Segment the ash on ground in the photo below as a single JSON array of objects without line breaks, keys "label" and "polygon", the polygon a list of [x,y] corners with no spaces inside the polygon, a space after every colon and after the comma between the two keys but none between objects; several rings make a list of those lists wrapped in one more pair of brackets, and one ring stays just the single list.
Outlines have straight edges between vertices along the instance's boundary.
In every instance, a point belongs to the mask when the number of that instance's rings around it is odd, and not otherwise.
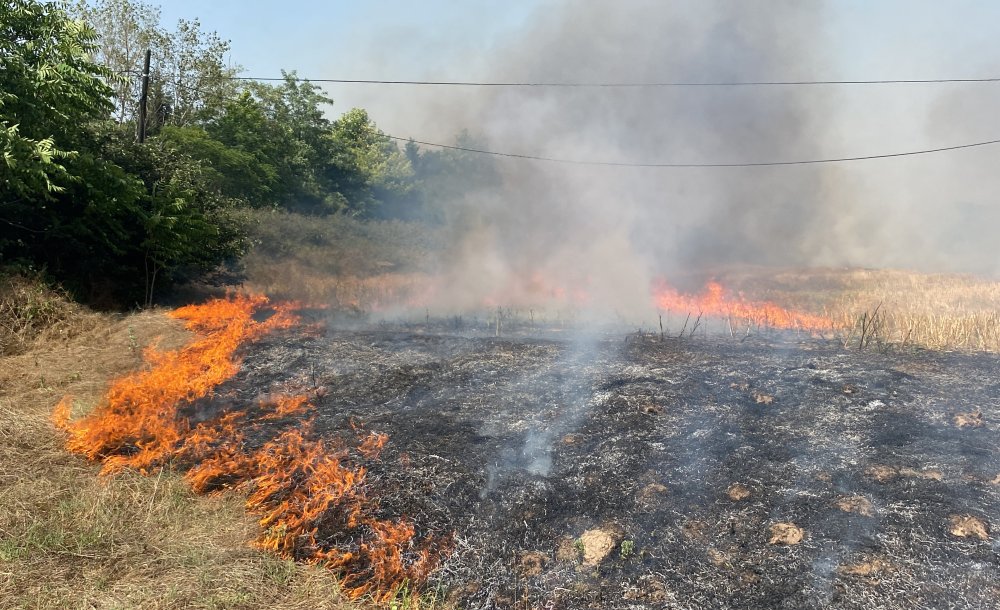
[{"label": "ash on ground", "polygon": [[921,351],[887,354],[847,349],[835,342],[792,336],[743,340],[610,335],[500,338],[451,334],[445,329],[381,329],[277,334],[249,348],[241,373],[219,392],[242,401],[290,385],[314,388],[314,430],[335,437],[354,423],[390,436],[382,460],[369,470],[367,482],[385,516],[413,518],[419,534],[455,532],[455,550],[431,583],[466,608],[997,608],[1000,590],[1000,357]]}]

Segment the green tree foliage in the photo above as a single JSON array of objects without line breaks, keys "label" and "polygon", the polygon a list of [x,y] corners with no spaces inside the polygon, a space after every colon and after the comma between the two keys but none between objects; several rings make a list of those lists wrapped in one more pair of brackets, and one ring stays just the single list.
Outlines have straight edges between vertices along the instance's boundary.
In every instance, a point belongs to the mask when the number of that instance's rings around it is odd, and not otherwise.
[{"label": "green tree foliage", "polygon": [[453,149],[423,150],[413,141],[408,141],[402,150],[413,172],[408,189],[396,196],[385,200],[375,214],[380,217],[433,222],[438,223],[446,221],[450,211],[455,209],[457,204],[475,205],[475,199],[485,193],[500,188],[502,179],[492,157],[460,149],[489,149],[488,145],[463,131],[455,138]]},{"label": "green tree foliage", "polygon": [[373,215],[383,203],[407,197],[413,187],[413,173],[410,161],[393,141],[380,131],[364,110],[353,109],[331,123],[323,111],[332,103],[315,84],[299,80],[293,72],[284,74],[285,79],[280,85],[254,84],[237,97],[224,102],[213,117],[203,120],[198,127],[164,128],[160,137],[191,156],[201,160],[219,174],[217,182],[223,194],[240,199],[255,207],[273,206],[312,214],[343,213],[360,216]]},{"label": "green tree foliage", "polygon": [[153,6],[126,0],[79,0],[74,8],[75,15],[93,28],[96,38],[92,59],[118,76],[113,83],[115,106],[114,115],[119,124],[133,121],[137,113],[137,104],[140,82],[138,76],[142,68],[145,49],[162,49],[168,36],[160,27],[160,10]]},{"label": "green tree foliage", "polygon": [[232,79],[240,69],[236,66],[226,66],[225,55],[230,51],[230,43],[215,32],[204,32],[199,21],[180,19],[175,31],[168,35],[166,44],[161,51],[162,59],[156,63],[155,81],[160,82],[169,105],[166,122],[175,125],[191,125],[215,116],[225,101],[238,94],[238,83]]},{"label": "green tree foliage", "polygon": [[278,179],[277,170],[267,162],[263,162],[254,154],[235,146],[230,146],[214,138],[202,127],[182,127],[168,126],[150,143],[159,143],[199,161],[206,179],[206,186],[219,195],[244,201],[254,207],[268,207],[271,203],[274,190]]},{"label": "green tree foliage", "polygon": [[153,141],[143,146],[138,145],[125,133],[120,130],[111,133],[103,152],[119,166],[141,181],[140,192],[132,220],[134,237],[123,252],[131,263],[121,270],[128,274],[117,279],[118,284],[137,290],[141,279],[146,303],[151,303],[158,283],[167,285],[191,272],[213,268],[221,261],[240,255],[243,249],[245,237],[233,214],[236,202],[220,193],[215,184],[216,174],[209,168],[163,141]]},{"label": "green tree foliage", "polygon": [[283,71],[284,81],[278,86],[256,85],[254,89],[266,109],[266,113],[283,132],[288,147],[283,150],[287,154],[285,166],[287,179],[278,204],[288,208],[327,211],[337,211],[343,208],[343,199],[329,179],[325,171],[332,156],[332,146],[329,138],[330,122],[325,116],[324,108],[333,105],[333,100],[325,96],[319,88],[312,83],[298,80],[296,72],[287,73]]},{"label": "green tree foliage", "polygon": [[219,192],[257,207],[275,207],[313,214],[345,213],[357,216],[420,218],[437,198],[452,197],[469,183],[469,169],[480,170],[482,164],[457,151],[405,153],[379,129],[363,109],[352,109],[333,122],[325,116],[333,102],[315,84],[299,79],[295,72],[285,73],[280,84],[246,83],[242,91],[236,90],[242,83],[233,79],[237,69],[225,66],[223,59],[230,46],[215,33],[204,33],[198,21],[180,21],[174,33],[160,26],[160,10],[139,0],[79,0],[78,12],[97,24],[101,50],[94,57],[126,77],[115,93],[121,103],[116,115],[134,123],[142,45],[153,45],[153,60],[147,133],[158,134],[174,148],[200,161],[209,171]]},{"label": "green tree foliage", "polygon": [[[326,115],[332,102],[317,86],[288,72],[279,84],[240,83],[222,59],[230,46],[216,34],[203,32],[198,21],[181,21],[173,33],[161,28],[159,10],[138,0],[93,0],[77,4],[71,17],[66,3],[37,0],[7,0],[0,7],[0,262],[44,269],[82,297],[121,304],[150,303],[159,289],[239,255],[247,244],[238,218],[241,207],[282,208],[305,213],[412,219],[443,216],[439,202],[457,199],[496,182],[497,176],[485,158],[460,151],[422,151],[412,142],[403,150],[361,109],[353,109],[332,121]],[[147,143],[134,143],[138,73],[146,46],[154,50]],[[472,144],[465,135],[459,145]]]},{"label": "green tree foliage", "polygon": [[333,182],[357,214],[372,213],[378,202],[403,197],[410,191],[413,171],[409,158],[401,152],[396,144],[382,132],[362,109],[352,109],[334,122],[331,132],[333,155],[328,172]]},{"label": "green tree foliage", "polygon": [[[110,90],[103,79],[113,80],[113,75],[107,70],[90,62],[87,55],[95,49],[95,34],[84,23],[69,20],[64,13],[53,6],[29,0],[6,0],[0,7],[0,147],[4,156],[0,166],[5,198],[27,197],[36,194],[47,196],[63,191],[70,182],[80,179],[73,166],[77,148],[86,144],[87,135],[80,127],[110,109]],[[9,199],[0,203],[5,207]]]},{"label": "green tree foliage", "polygon": [[77,293],[95,300],[137,301],[144,290],[148,303],[157,281],[165,284],[190,268],[206,268],[237,252],[242,241],[238,229],[228,217],[229,200],[219,196],[212,183],[213,176],[197,161],[165,145],[140,147],[132,141],[131,129],[116,128],[110,120],[112,90],[104,82],[115,82],[113,73],[90,60],[96,36],[83,22],[73,21],[59,5],[28,0],[16,0],[0,5],[0,68],[0,129],[4,154],[0,187],[0,256],[4,262],[43,267]]},{"label": "green tree foliage", "polygon": [[[291,189],[293,174],[291,159],[294,147],[287,127],[268,116],[267,109],[247,91],[240,98],[225,104],[219,117],[205,125],[206,132],[213,138],[235,152],[252,160],[253,171],[257,174],[257,179],[244,181],[240,187],[229,193],[257,205],[266,204],[282,199]],[[240,180],[232,180],[235,186]],[[219,166],[220,171],[227,170]]]}]

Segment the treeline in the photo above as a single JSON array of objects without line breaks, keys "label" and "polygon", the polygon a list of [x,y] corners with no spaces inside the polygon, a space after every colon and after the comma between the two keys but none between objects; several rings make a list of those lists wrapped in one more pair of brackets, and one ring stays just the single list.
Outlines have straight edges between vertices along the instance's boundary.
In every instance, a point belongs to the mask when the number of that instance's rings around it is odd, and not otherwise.
[{"label": "treeline", "polygon": [[[250,246],[246,209],[277,208],[313,215],[344,214],[369,218],[436,219],[443,214],[437,204],[496,181],[496,171],[481,158],[455,151],[423,151],[411,142],[402,148],[382,132],[363,109],[354,109],[331,121],[324,112],[332,101],[316,86],[290,73],[277,85],[237,80],[239,69],[224,63],[230,45],[216,34],[203,31],[200,22],[181,20],[173,32],[163,29],[157,7],[128,0],[102,0],[74,5],[34,0],[8,0],[0,6],[0,226],[0,256],[4,265],[43,271],[86,300],[106,305],[148,304],[169,285],[239,257]],[[140,73],[146,48],[153,52],[144,144],[136,143]]]}]

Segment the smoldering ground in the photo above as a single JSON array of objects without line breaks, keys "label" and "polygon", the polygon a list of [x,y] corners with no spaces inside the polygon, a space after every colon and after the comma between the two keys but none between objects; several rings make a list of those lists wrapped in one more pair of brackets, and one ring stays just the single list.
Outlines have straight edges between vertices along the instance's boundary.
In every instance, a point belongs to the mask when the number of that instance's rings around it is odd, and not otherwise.
[{"label": "smoldering ground", "polygon": [[[912,226],[884,228],[878,221],[892,206],[873,209],[856,197],[861,179],[840,166],[671,170],[495,160],[503,184],[442,203],[451,241],[438,262],[436,289],[420,304],[426,327],[335,330],[320,338],[277,337],[246,358],[244,370],[224,391],[255,393],[286,382],[291,355],[310,364],[310,382],[329,389],[314,404],[317,433],[334,434],[354,419],[389,436],[384,466],[373,465],[367,480],[386,515],[411,517],[421,534],[455,532],[455,552],[435,576],[455,599],[470,607],[839,607],[977,606],[995,597],[997,556],[991,538],[949,532],[949,519],[966,517],[992,523],[997,513],[996,399],[994,356],[859,353],[816,339],[778,345],[752,341],[621,340],[621,334],[594,338],[492,337],[430,328],[431,310],[461,312],[487,302],[513,307],[554,301],[632,319],[650,315],[652,279],[742,263],[794,266],[933,261],[932,247],[910,256],[901,247],[908,232],[931,228],[914,210]],[[835,100],[825,88],[475,88],[455,94],[413,91],[395,108],[432,137],[470,128],[485,148],[559,158],[631,163],[763,161],[842,156],[844,141],[825,120],[837,110]],[[769,3],[767,12],[747,2],[562,3],[546,6],[517,37],[486,61],[492,81],[609,82],[809,80],[829,67],[822,3]],[[576,545],[594,529],[615,542],[608,555],[588,565]],[[769,528],[785,521],[804,530],[795,544],[774,543]],[[953,416],[979,409],[986,423],[973,428],[955,427]],[[747,496],[727,494],[739,483]]]}]

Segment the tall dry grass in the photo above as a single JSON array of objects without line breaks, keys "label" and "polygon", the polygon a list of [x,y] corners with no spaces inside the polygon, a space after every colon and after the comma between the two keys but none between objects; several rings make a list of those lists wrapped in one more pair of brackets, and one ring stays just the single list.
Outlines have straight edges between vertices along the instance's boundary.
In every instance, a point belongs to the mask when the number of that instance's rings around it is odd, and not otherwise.
[{"label": "tall dry grass", "polygon": [[102,317],[71,301],[65,291],[50,285],[37,276],[6,273],[0,275],[0,356],[17,354],[27,349],[36,341],[56,341],[68,339],[100,323]]},{"label": "tall dry grass", "polygon": [[432,279],[425,273],[386,273],[370,276],[344,275],[328,275],[320,273],[313,267],[296,260],[258,261],[244,285],[250,292],[266,294],[278,299],[292,299],[315,305],[322,305],[353,312],[372,312],[405,304],[415,295],[419,295]]},{"label": "tall dry grass", "polygon": [[915,346],[939,350],[963,350],[1000,352],[1000,281],[959,274],[929,274],[902,270],[836,269],[770,271],[758,270],[735,272],[727,275],[726,282],[750,298],[774,301],[786,307],[802,309],[830,317],[836,334],[848,345]]},{"label": "tall dry grass", "polygon": [[279,211],[257,211],[250,215],[254,246],[243,262],[246,289],[278,298],[286,298],[353,311],[370,311],[403,303],[427,284],[427,274],[442,249],[441,229],[421,224],[396,221],[363,221],[343,216],[317,217]]},{"label": "tall dry grass", "polygon": [[[697,292],[706,277],[715,277],[731,292],[748,300],[772,302],[788,309],[826,316],[831,321],[829,334],[840,338],[846,346],[917,346],[936,350],[949,349],[1000,352],[1000,282],[966,275],[917,273],[903,270],[835,269],[777,269],[748,267],[693,274],[688,287]],[[435,262],[442,258],[445,246],[443,230],[414,223],[392,222],[366,222],[339,216],[317,218],[282,212],[260,212],[255,216],[257,245],[245,260],[247,288],[281,298],[291,298],[357,312],[378,311],[419,301],[429,287],[442,285],[435,273]]]}]

